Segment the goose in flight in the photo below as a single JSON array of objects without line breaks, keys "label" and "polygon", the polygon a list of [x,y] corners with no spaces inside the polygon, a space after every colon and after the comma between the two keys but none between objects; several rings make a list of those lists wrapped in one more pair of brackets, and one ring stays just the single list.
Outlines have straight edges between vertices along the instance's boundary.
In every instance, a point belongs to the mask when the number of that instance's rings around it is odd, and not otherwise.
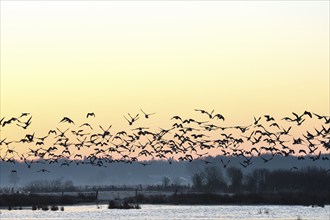
[{"label": "goose in flight", "polygon": [[220,160],[223,166],[223,168],[226,168],[230,162],[230,160],[229,160],[225,163],[221,158]]},{"label": "goose in flight", "polygon": [[89,123],[85,123],[80,126],[81,127],[85,126],[91,128],[89,129],[93,130],[93,128]]},{"label": "goose in flight", "polygon": [[22,115],[21,116],[17,118],[25,117],[23,116],[28,116],[30,113],[25,112],[20,114]]},{"label": "goose in flight", "polygon": [[40,169],[42,170],[38,170],[37,172],[41,172],[44,173],[45,172],[50,173],[50,171],[45,169]]},{"label": "goose in flight", "polygon": [[219,114],[215,114],[212,118],[212,119],[217,118],[215,119],[223,120],[224,122],[225,119],[223,115]]},{"label": "goose in flight", "polygon": [[261,117],[258,118],[258,120],[255,116],[254,119],[254,125],[258,125],[258,124],[261,119]]},{"label": "goose in flight", "polygon": [[147,163],[139,162],[138,163],[145,167],[146,166],[151,165],[151,163]]},{"label": "goose in flight", "polygon": [[153,112],[155,113],[147,113],[149,114],[145,113],[142,109],[140,109],[141,111],[144,115],[146,119],[150,118],[148,117],[157,113]]},{"label": "goose in flight", "polygon": [[95,113],[93,112],[89,113],[88,112],[86,118],[93,117],[95,117]]},{"label": "goose in flight", "polygon": [[2,126],[2,122],[4,121],[5,117],[1,118],[0,122],[0,126]]},{"label": "goose in flight", "polygon": [[264,115],[264,117],[265,117],[267,122],[270,121],[274,121],[275,120],[272,116],[268,115]]},{"label": "goose in flight", "polygon": [[182,121],[181,117],[179,116],[174,116],[169,120],[173,120],[173,119]]},{"label": "goose in flight", "polygon": [[129,112],[128,114],[130,118],[131,119],[129,119],[124,116],[123,116],[129,124],[130,125],[131,125],[136,121],[139,119],[139,114],[138,114],[134,117],[131,116]]},{"label": "goose in flight", "polygon": [[113,126],[111,124],[108,128],[108,129],[105,130],[105,128],[104,130],[102,126],[98,126],[103,130],[103,134],[99,134],[101,135],[103,139],[107,136],[110,135],[109,129]]},{"label": "goose in flight", "polygon": [[210,113],[202,109],[195,109],[195,111],[198,111],[202,113],[203,114],[209,115],[208,116],[211,120],[213,117],[213,115],[212,115],[214,112],[214,110],[210,111],[212,112]]},{"label": "goose in flight", "polygon": [[128,119],[124,116],[123,116],[129,124],[130,126],[134,123]]},{"label": "goose in flight", "polygon": [[17,124],[17,126],[24,128],[22,129],[27,129],[27,128],[31,123],[32,116],[25,122],[20,122],[24,124],[24,125]]},{"label": "goose in flight", "polygon": [[[2,124],[2,128],[3,127],[8,124],[10,124],[14,121],[20,121],[16,118],[12,117],[12,118],[8,120],[3,122]],[[5,118],[1,119],[1,120],[5,120],[3,119]]]},{"label": "goose in flight", "polygon": [[74,120],[69,119],[71,118],[65,117],[60,121],[60,123],[65,122],[75,124],[73,121]]}]

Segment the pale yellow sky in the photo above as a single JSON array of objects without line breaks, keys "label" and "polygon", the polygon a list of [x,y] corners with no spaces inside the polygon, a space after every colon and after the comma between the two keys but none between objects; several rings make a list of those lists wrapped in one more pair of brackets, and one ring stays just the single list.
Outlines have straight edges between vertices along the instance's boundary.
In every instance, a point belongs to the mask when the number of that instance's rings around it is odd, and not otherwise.
[{"label": "pale yellow sky", "polygon": [[55,126],[62,116],[69,116],[77,120],[83,120],[87,112],[95,112],[100,124],[115,124],[119,131],[126,123],[122,116],[128,112],[137,113],[141,107],[148,112],[157,112],[153,121],[155,128],[167,124],[169,118],[176,114],[193,117],[197,114],[192,110],[198,108],[213,109],[226,116],[229,122],[241,124],[252,122],[254,115],[270,114],[281,117],[294,111],[299,112],[308,110],[329,116],[329,1],[290,1],[243,2],[211,1],[184,1],[180,2],[168,1],[125,2],[107,1],[73,1],[69,2],[59,1],[1,1],[1,114],[8,117],[29,111],[33,116],[35,129],[48,129]]}]

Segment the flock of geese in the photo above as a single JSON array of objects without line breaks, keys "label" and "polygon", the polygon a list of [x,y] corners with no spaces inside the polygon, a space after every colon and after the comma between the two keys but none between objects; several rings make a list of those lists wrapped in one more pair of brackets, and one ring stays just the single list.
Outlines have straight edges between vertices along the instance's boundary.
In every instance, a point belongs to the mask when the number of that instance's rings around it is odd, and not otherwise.
[{"label": "flock of geese", "polygon": [[[275,155],[286,157],[293,155],[299,160],[329,160],[328,154],[330,149],[330,117],[306,111],[301,114],[294,113],[281,119],[277,120],[270,115],[255,117],[252,123],[248,125],[223,126],[225,118],[222,114],[200,109],[194,109],[203,120],[198,120],[191,118],[184,118],[178,115],[171,117],[169,128],[159,128],[155,131],[147,127],[137,126],[144,120],[150,120],[156,113],[147,113],[140,108],[141,113],[129,114],[123,116],[131,129],[119,131],[111,131],[112,126],[102,127],[101,125],[95,126],[91,124],[96,116],[92,111],[86,115],[86,122],[79,124],[67,116],[58,121],[67,129],[56,128],[51,130],[44,136],[38,136],[33,132],[25,132],[24,137],[18,140],[8,140],[4,138],[0,140],[0,161],[9,163],[24,162],[30,169],[33,163],[51,164],[56,163],[63,167],[72,165],[88,164],[94,166],[106,167],[111,163],[119,162],[128,163],[138,163],[144,166],[151,165],[150,161],[155,159],[166,160],[170,165],[174,161],[188,161],[199,160],[205,164],[212,163],[206,158],[211,155],[219,155],[226,156],[218,162],[225,168],[230,164],[230,157],[239,157],[241,166],[245,168],[253,164],[253,160],[260,157],[265,164],[274,159]],[[3,117],[0,122],[0,128],[5,130],[5,127],[14,126],[27,131],[32,122],[32,116],[28,113],[23,113],[19,116],[8,118]],[[305,130],[299,134],[294,134],[293,130],[300,127],[309,120],[313,120],[313,130]],[[47,173],[51,171],[42,168],[36,172]],[[20,144],[20,150],[14,149]]]}]

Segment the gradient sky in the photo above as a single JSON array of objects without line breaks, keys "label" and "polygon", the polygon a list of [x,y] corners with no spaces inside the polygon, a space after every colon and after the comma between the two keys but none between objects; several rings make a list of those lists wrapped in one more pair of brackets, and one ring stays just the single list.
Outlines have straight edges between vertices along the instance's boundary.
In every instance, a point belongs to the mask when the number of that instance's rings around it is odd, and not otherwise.
[{"label": "gradient sky", "polygon": [[308,110],[329,116],[329,1],[264,1],[233,2],[219,1],[184,1],[180,2],[168,1],[123,2],[109,1],[44,1],[1,1],[1,116],[18,116],[22,112],[30,112],[33,116],[33,128],[38,130],[54,128],[63,116],[68,116],[75,120],[83,121],[87,112],[95,112],[98,122],[106,127],[110,124],[116,125],[118,130],[127,125],[122,115],[129,112],[133,114],[139,113],[140,107],[148,112],[155,112],[153,124],[155,128],[167,123],[170,117],[177,114],[189,117],[196,116],[195,108],[201,108],[222,113],[233,124],[242,124],[252,122],[254,115],[269,114],[280,117],[290,115],[292,111],[301,112]]}]

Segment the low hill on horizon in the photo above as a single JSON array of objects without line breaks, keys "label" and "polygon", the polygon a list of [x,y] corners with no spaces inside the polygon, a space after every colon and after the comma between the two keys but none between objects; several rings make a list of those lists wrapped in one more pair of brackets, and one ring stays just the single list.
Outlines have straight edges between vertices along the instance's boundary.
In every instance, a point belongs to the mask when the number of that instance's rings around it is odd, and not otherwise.
[{"label": "low hill on horizon", "polygon": [[[330,170],[330,162],[325,158],[330,158],[329,154],[320,155],[320,159],[314,161],[307,156],[300,160],[294,156],[283,157],[274,155],[273,160],[271,155],[262,155],[263,159],[260,157],[252,157],[250,160],[251,164],[245,167],[244,158],[238,157],[226,157],[222,156],[212,157],[206,157],[194,160],[192,162],[186,161],[173,161],[170,163],[166,160],[155,160],[140,162],[126,163],[122,162],[104,163],[104,166],[99,166],[88,164],[81,164],[77,165],[74,161],[68,166],[61,166],[61,162],[65,162],[60,160],[55,164],[39,163],[35,160],[30,168],[23,162],[17,162],[13,163],[5,162],[0,162],[0,187],[15,186],[23,186],[34,180],[51,180],[61,178],[64,180],[71,180],[76,185],[114,185],[161,184],[164,177],[168,177],[172,181],[176,180],[185,185],[191,183],[191,176],[195,173],[202,170],[207,166],[215,166],[219,168],[226,179],[226,174],[225,169],[231,167],[236,167],[241,169],[245,175],[255,169],[265,168],[270,170],[279,169],[283,169],[287,170],[292,169],[297,170],[309,167],[315,167]],[[14,172],[16,179],[10,178]]]}]

